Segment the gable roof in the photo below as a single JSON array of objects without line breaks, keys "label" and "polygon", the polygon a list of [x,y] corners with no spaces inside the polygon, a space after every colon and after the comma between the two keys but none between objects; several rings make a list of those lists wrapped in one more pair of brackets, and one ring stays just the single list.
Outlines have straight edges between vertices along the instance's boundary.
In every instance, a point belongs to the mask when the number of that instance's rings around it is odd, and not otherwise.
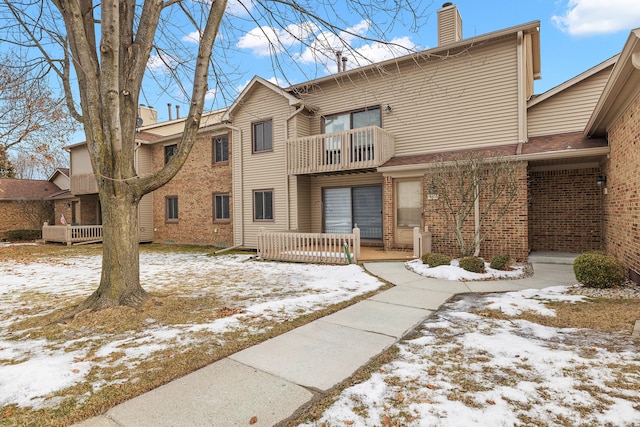
[{"label": "gable roof", "polygon": [[70,169],[68,168],[56,168],[56,170],[49,176],[48,181],[52,182],[55,178],[58,175],[62,175],[67,178],[69,178],[70,174]]},{"label": "gable roof", "polygon": [[51,182],[44,180],[30,180],[20,179],[0,178],[0,200],[36,200],[47,199],[54,195],[60,193],[61,189]]},{"label": "gable roof", "polygon": [[272,83],[259,76],[254,76],[251,80],[232,104],[222,116],[222,121],[230,121],[234,110],[242,105],[243,99],[247,96],[259,85],[266,87],[287,100],[290,106],[298,106],[303,105],[303,100],[295,96],[291,93]]},{"label": "gable roof", "polygon": [[607,68],[615,64],[618,59],[619,55],[615,55],[599,64],[568,80],[552,88],[541,94],[532,97],[527,103],[527,108],[529,108],[581,82]]},{"label": "gable roof", "polygon": [[640,27],[631,31],[617,62],[613,69],[605,86],[602,94],[585,128],[584,134],[590,136],[599,136],[606,135],[608,128],[627,107],[632,100],[640,94]]}]

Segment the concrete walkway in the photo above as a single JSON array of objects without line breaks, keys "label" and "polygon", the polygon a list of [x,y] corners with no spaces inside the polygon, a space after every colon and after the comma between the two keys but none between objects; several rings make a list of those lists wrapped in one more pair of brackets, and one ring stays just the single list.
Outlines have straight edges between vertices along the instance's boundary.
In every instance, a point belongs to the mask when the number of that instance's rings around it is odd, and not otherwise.
[{"label": "concrete walkway", "polygon": [[[575,284],[572,266],[539,258],[544,264],[533,259],[534,275],[528,278],[515,280],[468,282],[426,278],[407,270],[402,262],[372,262],[363,264],[369,272],[397,286],[340,311],[242,351],[110,409],[105,415],[90,419],[78,425],[83,427],[208,426],[272,426],[287,419],[298,409],[308,404],[319,393],[325,392],[351,376],[357,369],[394,344],[436,310],[453,295],[460,293],[505,291]],[[257,422],[249,424],[254,416]]]}]

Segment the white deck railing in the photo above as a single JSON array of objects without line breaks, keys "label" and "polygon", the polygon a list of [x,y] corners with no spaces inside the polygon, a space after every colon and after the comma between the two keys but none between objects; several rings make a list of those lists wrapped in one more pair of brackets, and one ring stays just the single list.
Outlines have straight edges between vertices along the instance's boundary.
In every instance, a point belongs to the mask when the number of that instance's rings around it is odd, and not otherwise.
[{"label": "white deck railing", "polygon": [[286,141],[287,159],[287,174],[302,174],[373,168],[381,165],[393,157],[395,153],[395,138],[391,133],[377,126],[366,127],[337,132],[290,139]]},{"label": "white deck railing", "polygon": [[48,242],[55,242],[66,243],[68,246],[74,243],[89,242],[102,242],[102,225],[86,225],[82,226],[62,225],[54,225],[52,226],[45,223],[42,230],[42,237],[45,243]]},{"label": "white deck railing", "polygon": [[314,263],[343,264],[356,263],[360,253],[360,232],[359,228],[354,228],[352,234],[315,233],[279,232],[266,232],[262,230],[258,235],[258,256],[263,259],[268,260]]}]

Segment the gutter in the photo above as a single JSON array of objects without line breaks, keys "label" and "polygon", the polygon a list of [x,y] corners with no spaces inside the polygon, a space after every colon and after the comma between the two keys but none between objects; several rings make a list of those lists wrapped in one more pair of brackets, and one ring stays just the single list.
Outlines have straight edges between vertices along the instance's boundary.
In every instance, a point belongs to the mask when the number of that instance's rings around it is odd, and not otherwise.
[{"label": "gutter", "polygon": [[[240,166],[242,163],[242,128],[226,123],[226,127],[239,134],[238,144],[239,150],[232,150],[232,191],[234,202],[233,204],[234,208],[233,219],[232,224],[234,228],[234,247],[243,246],[244,228],[243,207],[242,202],[244,189],[243,184],[242,170],[241,166],[239,175],[235,173],[236,166],[236,160]],[[241,225],[239,241],[235,242],[235,232],[238,216],[240,220],[239,222]],[[237,197],[234,184],[237,180],[239,184],[240,197]],[[235,143],[235,138],[232,136],[232,147]],[[240,200],[240,203],[236,203],[236,200]],[[236,215],[238,211],[240,214]]]}]

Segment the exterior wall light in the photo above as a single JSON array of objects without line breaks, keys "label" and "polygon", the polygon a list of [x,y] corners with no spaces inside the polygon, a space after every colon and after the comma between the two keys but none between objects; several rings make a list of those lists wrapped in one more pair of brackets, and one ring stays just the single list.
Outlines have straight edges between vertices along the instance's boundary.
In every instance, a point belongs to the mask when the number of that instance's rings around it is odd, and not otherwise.
[{"label": "exterior wall light", "polygon": [[392,108],[388,103],[384,110],[386,114],[390,114],[392,112]]},{"label": "exterior wall light", "polygon": [[598,177],[596,183],[598,186],[602,188],[603,187],[606,185],[607,180],[605,175],[601,175],[599,176]]}]

